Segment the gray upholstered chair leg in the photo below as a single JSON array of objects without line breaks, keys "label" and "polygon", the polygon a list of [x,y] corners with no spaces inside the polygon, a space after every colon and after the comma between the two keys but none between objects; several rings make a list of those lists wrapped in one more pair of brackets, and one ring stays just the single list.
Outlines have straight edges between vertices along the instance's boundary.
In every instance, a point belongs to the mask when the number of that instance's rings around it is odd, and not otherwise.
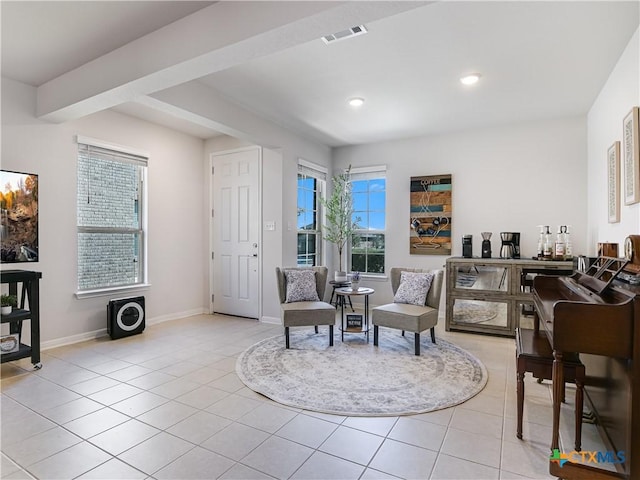
[{"label": "gray upholstered chair leg", "polygon": [[329,325],[329,346],[333,346],[334,344],[334,327],[333,325]]},{"label": "gray upholstered chair leg", "polygon": [[420,354],[420,333],[416,333],[418,332],[414,333],[415,354],[417,356],[421,355]]},{"label": "gray upholstered chair leg", "polygon": [[431,327],[431,330],[430,328],[432,343],[434,344],[436,343],[435,336],[435,327]]},{"label": "gray upholstered chair leg", "polygon": [[378,336],[379,332],[378,331],[379,327],[376,325],[374,325],[374,346],[378,346]]},{"label": "gray upholstered chair leg", "polygon": [[289,349],[290,345],[289,338],[289,327],[285,327],[285,345],[286,349]]}]

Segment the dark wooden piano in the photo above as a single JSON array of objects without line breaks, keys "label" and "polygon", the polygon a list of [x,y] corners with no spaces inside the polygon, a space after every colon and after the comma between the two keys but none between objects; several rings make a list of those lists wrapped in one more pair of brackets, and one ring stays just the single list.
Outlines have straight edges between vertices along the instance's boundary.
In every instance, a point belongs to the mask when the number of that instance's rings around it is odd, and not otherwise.
[{"label": "dark wooden piano", "polygon": [[[568,277],[535,276],[533,286],[533,295],[536,330],[540,324],[546,333],[554,353],[553,378],[553,432],[550,450],[559,449],[560,401],[564,384],[562,363],[564,352],[579,352],[581,360],[586,368],[585,393],[608,451],[603,453],[602,460],[611,460],[606,468],[600,463],[582,459],[580,455],[574,455],[560,467],[560,462],[550,460],[549,471],[552,475],[569,480],[623,479],[640,480],[640,289],[616,280],[617,273],[624,267],[626,260],[600,256],[587,272],[577,272]],[[617,455],[621,451],[624,461]]]}]

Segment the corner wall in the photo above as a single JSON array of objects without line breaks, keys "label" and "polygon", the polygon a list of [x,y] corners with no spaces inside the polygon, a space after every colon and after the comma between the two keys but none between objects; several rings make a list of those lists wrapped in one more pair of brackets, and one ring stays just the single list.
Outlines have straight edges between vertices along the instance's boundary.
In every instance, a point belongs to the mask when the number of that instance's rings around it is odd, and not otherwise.
[{"label": "corner wall", "polygon": [[[39,174],[39,245],[40,261],[34,264],[6,264],[3,269],[30,269],[42,272],[41,289],[41,336],[43,347],[93,337],[106,331],[106,306],[110,298],[120,298],[141,294],[145,295],[148,323],[205,312],[207,266],[201,262],[204,248],[202,231],[203,203],[202,163],[204,144],[202,140],[111,111],[100,112],[77,121],[60,124],[50,124],[34,118],[36,88],[15,81],[2,78],[2,168]],[[74,137],[79,134],[150,152],[148,172],[148,266],[150,289],[141,291],[79,300],[75,298],[77,282],[76,197],[77,146]]]},{"label": "corner wall", "polygon": [[[588,255],[595,255],[598,242],[618,242],[620,255],[622,255],[623,242],[627,235],[640,233],[640,204],[625,206],[622,190],[621,194],[620,223],[608,224],[607,205],[607,178],[606,161],[608,148],[616,141],[622,142],[622,120],[633,106],[640,106],[640,29],[638,29],[625,49],[588,114],[588,189],[589,193],[588,204]],[[624,155],[621,144],[621,189],[624,176]]]}]

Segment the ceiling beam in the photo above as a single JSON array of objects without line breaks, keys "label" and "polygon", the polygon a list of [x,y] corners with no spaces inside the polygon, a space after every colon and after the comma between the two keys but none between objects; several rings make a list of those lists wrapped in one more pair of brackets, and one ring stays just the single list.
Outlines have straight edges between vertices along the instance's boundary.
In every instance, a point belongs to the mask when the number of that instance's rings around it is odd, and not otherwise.
[{"label": "ceiling beam", "polygon": [[232,102],[217,91],[201,82],[191,81],[162,91],[146,97],[138,99],[137,103],[153,108],[173,116],[242,140],[267,147],[278,148],[287,143],[287,139],[295,136],[303,141],[312,142],[317,146],[323,144],[313,139],[308,139],[297,132],[292,132]]},{"label": "ceiling beam", "polygon": [[37,117],[52,122],[63,122],[82,117],[228,68],[359,24],[376,20],[421,6],[428,2],[358,2],[304,2],[222,2],[212,5],[168,25],[62,75],[37,88]]}]

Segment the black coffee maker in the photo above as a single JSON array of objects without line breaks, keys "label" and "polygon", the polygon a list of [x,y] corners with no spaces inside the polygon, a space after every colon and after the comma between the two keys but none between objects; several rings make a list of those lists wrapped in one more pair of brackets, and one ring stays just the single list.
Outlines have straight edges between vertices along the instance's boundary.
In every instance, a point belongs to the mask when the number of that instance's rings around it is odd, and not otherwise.
[{"label": "black coffee maker", "polygon": [[501,232],[500,235],[502,243],[500,254],[500,258],[520,258],[520,232]]},{"label": "black coffee maker", "polygon": [[483,258],[491,258],[492,253],[491,248],[491,241],[490,241],[492,234],[492,232],[481,232],[482,237],[481,256]]},{"label": "black coffee maker", "polygon": [[465,258],[472,258],[472,235],[468,234],[467,235],[463,235],[462,242],[462,247],[463,255],[461,255]]}]

